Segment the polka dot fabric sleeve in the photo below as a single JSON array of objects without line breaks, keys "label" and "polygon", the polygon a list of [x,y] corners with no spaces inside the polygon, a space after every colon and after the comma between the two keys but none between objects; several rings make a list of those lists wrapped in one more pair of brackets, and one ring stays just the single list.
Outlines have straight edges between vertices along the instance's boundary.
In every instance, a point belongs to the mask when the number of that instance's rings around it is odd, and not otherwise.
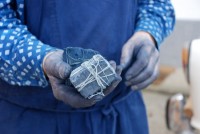
[{"label": "polka dot fabric sleeve", "polygon": [[175,15],[173,7],[170,1],[171,0],[138,0],[139,4],[138,13],[136,21],[136,30],[134,31],[145,31],[149,33],[153,36],[156,41],[158,46],[161,44],[165,37],[167,37],[172,31],[174,27],[175,21]]},{"label": "polka dot fabric sleeve", "polygon": [[[26,26],[22,24],[22,21],[16,17],[18,13],[18,15],[22,15],[22,13],[23,3],[19,3],[17,11],[14,11],[11,6],[12,0],[1,0],[0,3],[0,78],[12,85],[27,86],[39,86],[44,87],[48,85],[48,83],[43,72],[42,67],[42,62],[45,54],[56,49],[49,46],[44,44],[40,41],[28,31]],[[22,16],[18,18],[23,18]]]}]

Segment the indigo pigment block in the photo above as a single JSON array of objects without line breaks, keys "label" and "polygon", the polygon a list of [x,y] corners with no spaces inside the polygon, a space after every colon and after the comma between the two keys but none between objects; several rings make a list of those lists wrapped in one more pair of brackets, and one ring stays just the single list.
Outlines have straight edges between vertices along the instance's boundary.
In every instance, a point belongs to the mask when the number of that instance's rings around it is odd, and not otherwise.
[{"label": "indigo pigment block", "polygon": [[91,49],[85,49],[78,47],[68,47],[64,49],[63,58],[64,61],[69,64],[72,68],[73,69],[74,69],[80,66],[83,62],[88,60],[92,58],[95,54],[99,54],[100,53]]},{"label": "indigo pigment block", "polygon": [[[68,47],[64,49],[63,58],[64,61],[69,64],[72,68],[72,70],[73,70],[81,65],[83,62],[88,60],[92,58],[95,54],[99,54],[100,53],[91,49],[85,49],[78,47]],[[71,86],[72,86],[72,85],[69,79],[68,78],[65,82],[66,85]]]},{"label": "indigo pigment block", "polygon": [[114,69],[113,68],[106,59],[101,56],[102,55],[96,54],[98,55],[95,55],[89,60],[82,63],[81,66],[80,66],[71,72],[70,79],[71,82],[80,94],[84,97],[89,99],[98,96],[104,96],[103,91],[109,86],[110,86],[113,81],[117,79],[117,75]]}]

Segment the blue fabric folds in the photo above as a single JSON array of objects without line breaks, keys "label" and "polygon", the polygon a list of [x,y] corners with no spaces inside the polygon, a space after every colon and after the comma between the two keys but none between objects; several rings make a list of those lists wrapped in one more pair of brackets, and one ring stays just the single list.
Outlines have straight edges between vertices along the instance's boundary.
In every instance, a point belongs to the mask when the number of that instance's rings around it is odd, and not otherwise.
[{"label": "blue fabric folds", "polygon": [[145,111],[141,96],[139,93],[133,93],[128,96],[126,100],[116,103],[114,103],[106,107],[102,107],[102,108],[91,111],[85,111],[79,112],[81,111],[67,112],[55,112],[32,109],[33,108],[24,108],[14,104],[8,102],[0,99],[0,108],[1,112],[0,123],[0,130],[2,134],[63,134],[122,134],[148,134],[148,129],[146,115],[146,111]]},{"label": "blue fabric folds", "polygon": [[[99,102],[93,107],[84,109],[75,109],[59,101],[54,98],[50,86],[45,88],[33,87],[29,86],[29,87],[12,86],[0,80],[0,125],[0,133],[5,134],[90,134],[148,134],[148,130],[146,113],[141,94],[137,91],[133,92],[121,82],[117,89],[103,100]],[[93,49],[98,51],[109,60],[114,60],[119,64],[121,49],[123,45],[130,37],[134,32],[134,27],[137,8],[137,0],[100,0],[98,1],[92,0],[25,0],[24,11],[25,11],[24,22],[28,27],[28,30],[40,40],[44,43],[57,48],[78,47]]]}]

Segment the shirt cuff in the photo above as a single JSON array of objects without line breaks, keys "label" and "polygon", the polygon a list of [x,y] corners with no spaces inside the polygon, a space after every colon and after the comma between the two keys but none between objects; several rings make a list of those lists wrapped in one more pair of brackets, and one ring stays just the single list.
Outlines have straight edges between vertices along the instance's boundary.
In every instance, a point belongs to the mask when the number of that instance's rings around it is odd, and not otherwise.
[{"label": "shirt cuff", "polygon": [[155,40],[156,41],[156,45],[158,46],[162,43],[163,39],[162,35],[162,31],[159,27],[159,24],[156,22],[149,20],[144,20],[139,22],[138,22],[136,26],[135,32],[142,31],[148,32],[148,33],[152,35],[152,36]]},{"label": "shirt cuff", "polygon": [[[38,62],[39,66],[40,67],[36,67],[35,73],[39,75],[38,76],[36,79],[37,79],[35,82],[35,84],[33,83],[30,85],[34,84],[32,85],[38,85],[42,87],[46,87],[48,85],[48,81],[45,74],[43,70],[43,66],[42,64],[45,57],[47,53],[54,51],[58,50],[57,49],[57,48],[52,47],[48,45],[43,44],[41,47],[41,50],[40,55],[37,55],[37,57],[35,57],[37,62]],[[38,59],[40,56],[41,54],[41,57],[39,61],[38,60]]]}]

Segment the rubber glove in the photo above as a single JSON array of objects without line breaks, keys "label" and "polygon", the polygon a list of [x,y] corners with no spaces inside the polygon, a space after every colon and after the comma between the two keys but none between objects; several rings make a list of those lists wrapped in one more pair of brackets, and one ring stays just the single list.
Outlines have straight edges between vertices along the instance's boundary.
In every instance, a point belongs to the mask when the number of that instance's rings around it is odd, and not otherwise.
[{"label": "rubber glove", "polygon": [[[46,55],[43,61],[43,69],[46,75],[47,76],[52,87],[53,94],[55,98],[75,108],[82,108],[89,107],[93,105],[98,101],[101,100],[98,98],[86,99],[80,95],[74,87],[68,86],[65,83],[65,81],[69,76],[71,72],[72,71],[70,65],[63,61],[63,50],[56,50],[58,51],[51,52]],[[106,89],[104,94],[107,95],[112,92],[121,80],[119,76],[119,80],[116,81],[112,83],[112,85]],[[116,71],[120,74],[122,69],[121,69],[118,67],[116,67]]]},{"label": "rubber glove", "polygon": [[146,87],[150,84],[156,79],[158,75],[159,57],[159,52],[156,46],[155,42],[153,38],[149,33],[141,31],[142,32],[136,32],[125,44],[122,49],[121,62],[122,67],[123,65],[123,69],[127,68],[127,73],[126,71],[125,76],[126,82],[124,83],[128,86],[131,86],[132,90],[142,89]]}]

